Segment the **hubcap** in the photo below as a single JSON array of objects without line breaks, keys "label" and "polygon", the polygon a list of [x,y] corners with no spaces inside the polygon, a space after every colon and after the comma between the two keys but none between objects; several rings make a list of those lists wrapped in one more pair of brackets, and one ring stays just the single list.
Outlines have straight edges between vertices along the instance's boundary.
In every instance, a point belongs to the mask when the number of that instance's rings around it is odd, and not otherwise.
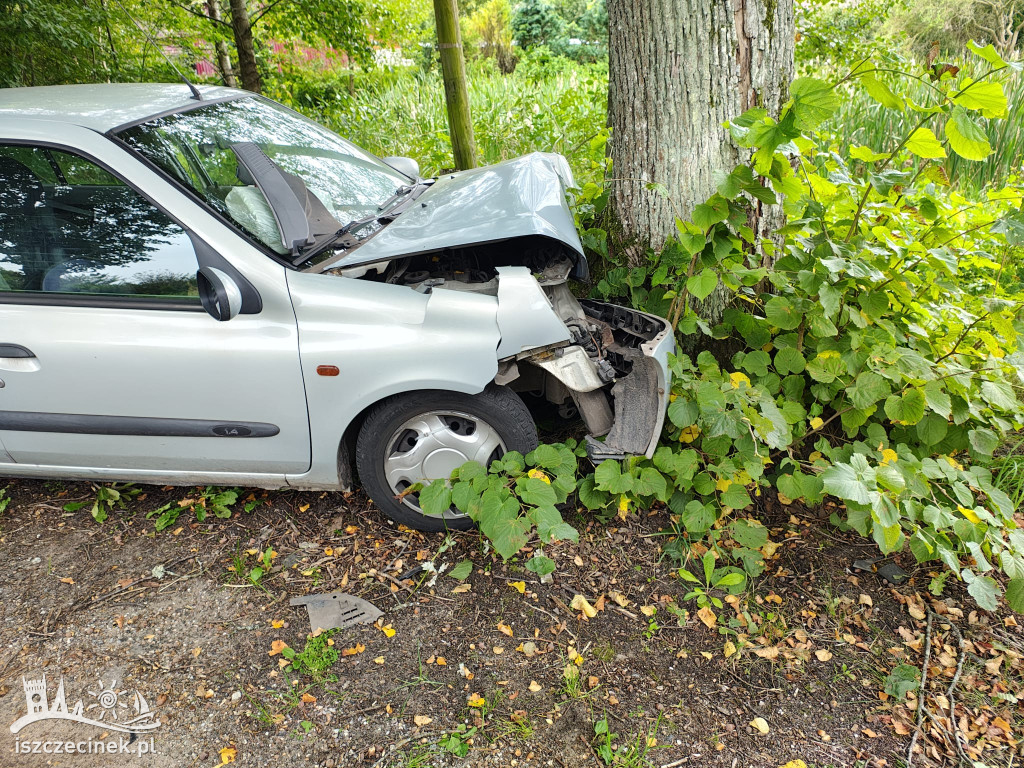
[{"label": "hubcap", "polygon": [[[384,475],[391,489],[397,496],[413,485],[439,479],[447,479],[452,471],[469,461],[476,461],[486,466],[505,452],[505,445],[495,429],[479,418],[465,413],[448,411],[431,411],[411,418],[397,429],[387,443],[388,451],[384,459]],[[416,494],[409,493],[401,498],[404,504],[421,513]],[[452,507],[443,514],[444,519],[464,516]]]}]

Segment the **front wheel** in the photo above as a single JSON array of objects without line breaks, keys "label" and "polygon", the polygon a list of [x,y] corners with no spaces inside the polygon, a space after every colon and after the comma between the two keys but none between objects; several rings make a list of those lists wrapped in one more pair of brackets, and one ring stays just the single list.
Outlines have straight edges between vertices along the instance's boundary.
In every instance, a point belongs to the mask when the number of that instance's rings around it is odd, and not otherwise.
[{"label": "front wheel", "polygon": [[439,391],[422,391],[392,397],[375,406],[362,425],[356,444],[356,465],[362,485],[375,503],[394,521],[422,531],[473,528],[473,521],[453,507],[439,516],[426,515],[419,507],[417,494],[407,490],[418,483],[448,478],[452,471],[468,461],[476,461],[487,466],[507,451],[514,450],[526,454],[538,445],[536,428],[531,415],[518,395],[504,387],[493,385],[476,395]]}]

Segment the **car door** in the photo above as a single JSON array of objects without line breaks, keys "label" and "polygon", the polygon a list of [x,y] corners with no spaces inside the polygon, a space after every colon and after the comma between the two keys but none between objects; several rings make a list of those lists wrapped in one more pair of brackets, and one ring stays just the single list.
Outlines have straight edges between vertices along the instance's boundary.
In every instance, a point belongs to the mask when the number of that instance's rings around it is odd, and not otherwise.
[{"label": "car door", "polygon": [[[215,482],[221,473],[241,473],[258,483],[259,476],[306,472],[310,463],[308,418],[298,353],[296,323],[288,295],[283,267],[268,262],[244,271],[186,223],[191,202],[174,198],[175,217],[154,202],[164,183],[147,171],[137,170],[131,184],[111,165],[67,147],[0,140],[0,441],[23,475],[31,467],[54,469],[53,474]],[[219,322],[201,306],[196,273],[199,266],[214,266],[237,283],[242,295],[241,313]],[[234,236],[242,252],[248,246],[224,227],[218,234],[221,248]],[[214,231],[207,215],[193,205],[206,232]],[[127,152],[116,147],[108,151],[118,159]]]}]

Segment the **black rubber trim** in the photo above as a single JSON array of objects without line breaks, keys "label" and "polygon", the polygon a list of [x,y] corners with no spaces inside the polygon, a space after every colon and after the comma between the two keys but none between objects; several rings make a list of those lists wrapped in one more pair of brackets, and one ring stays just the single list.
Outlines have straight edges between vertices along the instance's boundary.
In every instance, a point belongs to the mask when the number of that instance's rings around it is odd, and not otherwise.
[{"label": "black rubber trim", "polygon": [[42,305],[48,306],[95,307],[123,309],[137,309],[171,311],[205,312],[198,298],[178,299],[151,299],[128,296],[118,296],[102,294],[65,294],[54,292],[15,292],[0,292],[0,304]]},{"label": "black rubber trim", "polygon": [[21,345],[8,343],[0,343],[0,358],[18,358],[22,359],[33,358],[36,356],[29,349]]},{"label": "black rubber trim", "polygon": [[185,419],[75,414],[11,411],[0,411],[0,430],[15,431],[127,436],[168,437],[250,438],[273,437],[281,431],[277,425],[260,422],[219,421],[199,419]]},{"label": "black rubber trim", "polygon": [[213,99],[198,101],[191,101],[185,104],[110,128],[104,133],[109,137],[115,136],[122,131],[175,114],[186,112],[208,105],[229,102],[252,97],[255,94],[247,93],[239,93]]},{"label": "black rubber trim", "polygon": [[241,314],[259,314],[263,308],[261,296],[256,288],[246,277],[215,249],[197,235],[190,230],[186,230],[192,242],[198,262],[201,267],[213,267],[221,270],[232,277],[236,283],[242,296]]}]

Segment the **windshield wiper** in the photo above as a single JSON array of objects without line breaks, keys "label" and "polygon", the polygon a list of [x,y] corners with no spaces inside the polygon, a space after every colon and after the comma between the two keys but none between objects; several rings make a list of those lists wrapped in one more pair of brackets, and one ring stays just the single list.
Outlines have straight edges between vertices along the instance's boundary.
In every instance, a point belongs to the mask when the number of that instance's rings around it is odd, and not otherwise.
[{"label": "windshield wiper", "polygon": [[359,230],[375,222],[387,224],[407,209],[411,203],[423,193],[430,185],[429,183],[418,183],[413,185],[399,187],[393,195],[378,205],[374,213],[363,218],[351,220],[329,237],[302,250],[298,254],[290,263],[294,266],[299,266],[330,248],[343,248],[347,250],[360,243],[353,235]]}]

